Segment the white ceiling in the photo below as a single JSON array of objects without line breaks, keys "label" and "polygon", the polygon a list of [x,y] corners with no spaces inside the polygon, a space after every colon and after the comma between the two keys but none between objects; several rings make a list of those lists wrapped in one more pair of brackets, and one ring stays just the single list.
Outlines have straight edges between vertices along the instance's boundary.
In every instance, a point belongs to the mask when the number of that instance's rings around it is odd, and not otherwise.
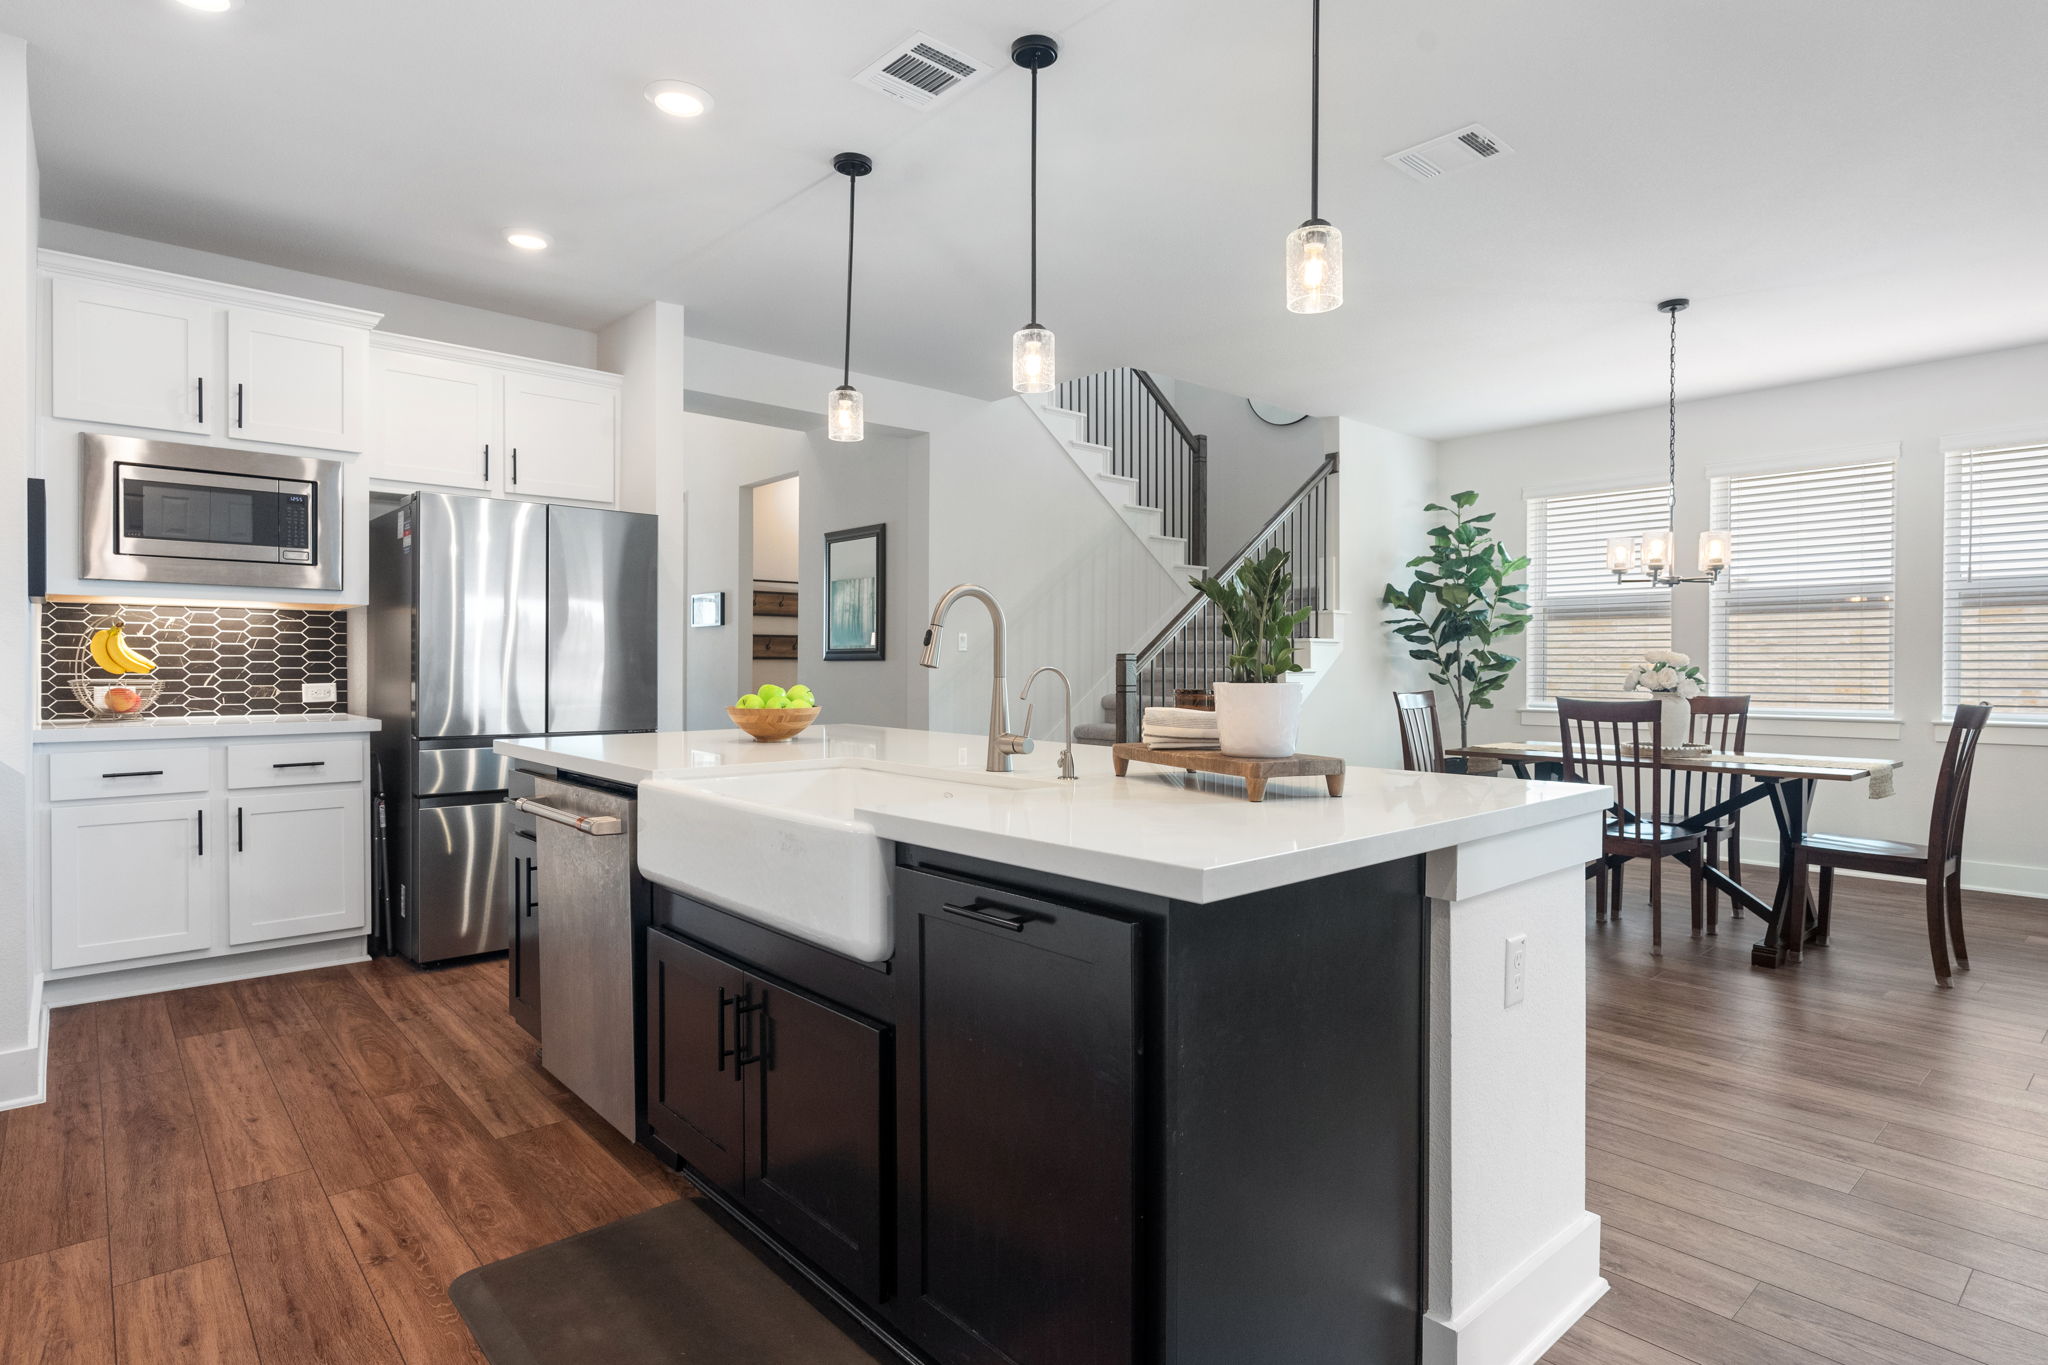
[{"label": "white ceiling", "polygon": [[[711,0],[251,0],[219,17],[164,0],[0,0],[0,26],[29,40],[46,217],[592,328],[656,296],[686,303],[693,336],[836,364],[845,203],[833,152],[869,151],[877,172],[863,183],[855,368],[990,397],[1005,391],[1009,333],[1024,321],[1025,75],[1009,67],[952,103],[918,114],[850,83],[853,73],[915,27],[997,63],[1021,31],[1059,36],[1064,54],[1043,77],[1041,318],[1057,331],[1064,374],[1129,363],[1226,390],[1436,437],[1651,403],[1663,393],[1662,296],[1690,294],[1681,361],[1685,392],[1717,393],[2048,338],[2048,7],[2035,0],[1544,0],[1379,0],[1326,7],[1323,213],[1346,232],[1347,304],[1332,315],[1293,317],[1279,301],[1283,235],[1306,214],[1306,0],[781,0],[772,4]],[[1410,181],[1379,158],[1475,120],[1515,147],[1516,156],[1430,185]],[[718,106],[694,124],[665,119],[639,93],[656,77],[701,83]],[[555,249],[535,258],[502,245],[513,224],[550,232]]]}]

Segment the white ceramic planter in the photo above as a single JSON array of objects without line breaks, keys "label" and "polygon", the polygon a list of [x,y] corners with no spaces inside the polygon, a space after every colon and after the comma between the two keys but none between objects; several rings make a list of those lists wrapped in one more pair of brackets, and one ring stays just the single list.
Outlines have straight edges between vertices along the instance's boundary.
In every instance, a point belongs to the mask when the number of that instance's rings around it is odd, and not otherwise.
[{"label": "white ceramic planter", "polygon": [[1299,683],[1239,683],[1219,682],[1214,684],[1220,752],[1235,757],[1280,758],[1295,754],[1303,692]]}]

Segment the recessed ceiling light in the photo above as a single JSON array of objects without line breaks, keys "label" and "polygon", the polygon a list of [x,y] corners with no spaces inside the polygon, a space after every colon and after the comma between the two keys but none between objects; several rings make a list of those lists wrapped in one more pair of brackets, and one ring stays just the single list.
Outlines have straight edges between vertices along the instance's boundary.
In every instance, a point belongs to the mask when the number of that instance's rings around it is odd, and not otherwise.
[{"label": "recessed ceiling light", "polygon": [[678,118],[696,118],[708,112],[714,104],[711,95],[699,86],[675,80],[663,80],[651,83],[644,90],[645,97],[663,112]]},{"label": "recessed ceiling light", "polygon": [[525,251],[536,252],[546,250],[551,244],[551,239],[544,234],[530,230],[516,229],[508,231],[505,235],[505,240],[514,247]]},{"label": "recessed ceiling light", "polygon": [[239,0],[179,0],[180,3],[189,8],[208,13],[221,13],[234,8],[239,4]]}]

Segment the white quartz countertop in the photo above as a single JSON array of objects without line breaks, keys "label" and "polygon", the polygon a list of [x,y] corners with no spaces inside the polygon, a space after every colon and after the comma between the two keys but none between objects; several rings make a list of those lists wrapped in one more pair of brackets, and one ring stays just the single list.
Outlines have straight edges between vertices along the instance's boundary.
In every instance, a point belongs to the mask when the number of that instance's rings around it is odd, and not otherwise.
[{"label": "white quartz countertop", "polygon": [[[1133,764],[1128,777],[1115,778],[1106,746],[1075,746],[1080,780],[1048,787],[1040,780],[989,801],[911,801],[860,811],[882,838],[1194,902],[1220,900],[1560,821],[1594,818],[1611,800],[1604,787],[1352,767],[1342,797],[1328,797],[1322,778],[1273,780],[1262,803],[1247,802],[1238,780]],[[735,729],[599,736],[521,738],[496,741],[498,752],[562,770],[629,785],[729,768],[839,760],[928,769],[980,771],[986,750],[983,736],[847,725],[813,727],[791,742],[761,745]],[[1016,775],[1043,779],[1056,775],[1057,743],[1040,742],[1036,752],[1015,759]]]},{"label": "white quartz countertop", "polygon": [[31,733],[32,742],[36,745],[85,742],[188,739],[211,740],[251,737],[293,737],[366,733],[378,730],[382,722],[362,715],[330,714],[275,716],[208,716],[160,717],[149,715],[114,721],[40,721]]}]

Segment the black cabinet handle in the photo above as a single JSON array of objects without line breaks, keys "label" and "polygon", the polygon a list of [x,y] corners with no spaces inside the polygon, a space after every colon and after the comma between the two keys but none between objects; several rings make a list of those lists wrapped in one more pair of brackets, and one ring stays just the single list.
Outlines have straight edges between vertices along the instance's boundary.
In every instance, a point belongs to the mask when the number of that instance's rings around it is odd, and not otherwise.
[{"label": "black cabinet handle", "polygon": [[244,426],[244,385],[239,382],[235,385],[236,409],[236,415],[235,424],[238,429]]},{"label": "black cabinet handle", "polygon": [[205,410],[204,379],[202,375],[196,379],[197,397],[197,422],[203,425],[205,421]]},{"label": "black cabinet handle", "polygon": [[751,1020],[745,1020],[746,1028],[742,1031],[743,1016],[761,1014],[764,1026],[761,1032],[765,1037],[768,1003],[766,995],[758,1000],[752,998],[751,986],[743,988],[741,995],[733,1000],[735,1047],[733,1054],[735,1081],[743,1081],[745,1067],[763,1061],[763,1054],[758,1047],[749,1050],[755,1040],[755,1031]]},{"label": "black cabinet handle", "polygon": [[240,854],[244,849],[243,808],[236,807],[236,851]]},{"label": "black cabinet handle", "polygon": [[723,1072],[726,1068],[726,1060],[736,1055],[736,1050],[727,1046],[726,1031],[726,1011],[728,1006],[737,1003],[734,997],[729,997],[721,986],[718,990],[716,1043],[716,1066],[718,1071]]},{"label": "black cabinet handle", "polygon": [[311,768],[325,766],[325,760],[309,760],[307,761],[279,762],[272,765],[274,769]]},{"label": "black cabinet handle", "polygon": [[136,770],[134,771],[108,772],[101,775],[103,779],[131,778],[163,775],[164,770]]},{"label": "black cabinet handle", "polygon": [[524,909],[527,915],[531,916],[536,909],[539,902],[533,891],[536,868],[536,864],[534,859],[529,858],[524,860],[526,869],[526,894]]},{"label": "black cabinet handle", "polygon": [[490,446],[486,442],[483,446],[483,481],[488,483],[490,476]]},{"label": "black cabinet handle", "polygon": [[518,450],[513,446],[510,450],[510,481],[515,487],[518,482]]},{"label": "black cabinet handle", "polygon": [[197,821],[197,856],[203,857],[205,853],[204,812],[203,808],[196,811]]},{"label": "black cabinet handle", "polygon": [[1032,917],[1025,914],[976,905],[961,905],[946,903],[941,906],[946,913],[1014,932],[1021,932]]}]

